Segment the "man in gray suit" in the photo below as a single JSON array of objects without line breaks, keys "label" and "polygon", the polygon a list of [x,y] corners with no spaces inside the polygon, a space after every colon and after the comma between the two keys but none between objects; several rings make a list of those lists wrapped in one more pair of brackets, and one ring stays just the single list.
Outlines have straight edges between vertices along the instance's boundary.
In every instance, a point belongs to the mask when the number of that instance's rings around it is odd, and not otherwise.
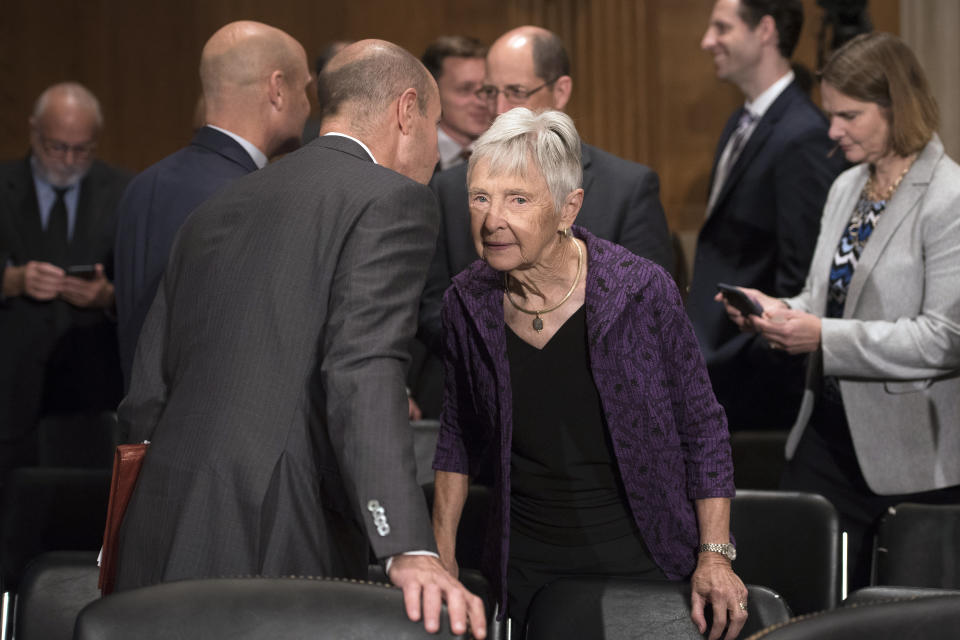
[{"label": "man in gray suit", "polygon": [[409,618],[422,617],[428,631],[438,630],[441,596],[447,601],[453,632],[485,636],[483,606],[440,566],[421,488],[417,484],[404,385],[406,346],[415,331],[417,301],[439,223],[436,202],[425,185],[437,160],[436,131],[440,110],[437,86],[419,61],[394,44],[369,39],[347,47],[331,61],[318,80],[327,105],[319,139],[277,162],[232,183],[199,207],[181,228],[158,293],[144,325],[134,364],[131,388],[118,413],[132,441],[152,441],[121,531],[117,589],[173,580],[228,575],[315,575],[365,578],[369,549],[385,563],[389,578],[403,589]]}]

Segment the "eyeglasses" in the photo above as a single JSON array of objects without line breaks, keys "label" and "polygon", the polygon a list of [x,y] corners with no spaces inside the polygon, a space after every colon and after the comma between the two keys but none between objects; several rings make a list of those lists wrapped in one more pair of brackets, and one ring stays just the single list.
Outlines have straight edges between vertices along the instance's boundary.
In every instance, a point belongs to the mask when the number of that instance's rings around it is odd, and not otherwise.
[{"label": "eyeglasses", "polygon": [[529,90],[513,85],[508,85],[501,90],[494,86],[490,85],[482,87],[476,91],[476,96],[481,99],[487,101],[492,102],[496,101],[501,92],[507,101],[516,105],[522,104],[529,99],[531,95],[556,82],[560,78],[558,77]]},{"label": "eyeglasses", "polygon": [[96,148],[96,142],[91,142],[75,145],[71,145],[60,141],[47,138],[41,134],[39,137],[40,144],[46,154],[61,159],[65,157],[72,151],[74,156],[79,159],[85,159],[90,157],[94,152]]}]

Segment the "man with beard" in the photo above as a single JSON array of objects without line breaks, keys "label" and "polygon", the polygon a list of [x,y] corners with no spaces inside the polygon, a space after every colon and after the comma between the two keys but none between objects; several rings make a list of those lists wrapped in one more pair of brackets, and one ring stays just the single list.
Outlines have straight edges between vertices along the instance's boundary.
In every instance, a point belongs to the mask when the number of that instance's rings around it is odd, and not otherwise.
[{"label": "man with beard", "polygon": [[88,89],[74,82],[52,85],[41,94],[29,119],[31,150],[27,158],[0,165],[0,270],[3,279],[0,303],[0,471],[31,464],[36,460],[35,426],[42,415],[114,409],[122,392],[114,324],[108,315],[113,309],[112,258],[116,207],[129,176],[95,159],[94,155],[103,120],[98,100]]}]

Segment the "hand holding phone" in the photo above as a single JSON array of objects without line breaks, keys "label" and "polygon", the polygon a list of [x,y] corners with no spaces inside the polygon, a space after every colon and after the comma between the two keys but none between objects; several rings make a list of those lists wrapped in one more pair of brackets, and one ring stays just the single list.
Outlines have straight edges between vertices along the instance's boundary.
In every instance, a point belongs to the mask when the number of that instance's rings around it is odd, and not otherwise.
[{"label": "hand holding phone", "polygon": [[87,280],[91,280],[95,279],[97,274],[96,265],[89,264],[85,265],[77,265],[69,266],[65,269],[66,275]]},{"label": "hand holding phone", "polygon": [[723,283],[718,283],[717,287],[726,302],[735,308],[744,316],[754,315],[763,316],[763,308],[757,301],[749,296],[737,287]]}]

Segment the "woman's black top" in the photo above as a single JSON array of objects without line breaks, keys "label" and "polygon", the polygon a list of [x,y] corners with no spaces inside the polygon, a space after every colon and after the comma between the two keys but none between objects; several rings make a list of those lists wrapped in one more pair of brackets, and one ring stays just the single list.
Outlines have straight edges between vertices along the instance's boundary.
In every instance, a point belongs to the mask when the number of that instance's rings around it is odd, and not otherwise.
[{"label": "woman's black top", "polygon": [[513,409],[513,427],[511,457],[511,529],[541,542],[563,546],[589,545],[623,538],[626,544],[635,544],[637,529],[624,492],[597,388],[590,372],[584,307],[580,307],[541,350],[528,344],[507,327],[507,352],[510,368]]}]

